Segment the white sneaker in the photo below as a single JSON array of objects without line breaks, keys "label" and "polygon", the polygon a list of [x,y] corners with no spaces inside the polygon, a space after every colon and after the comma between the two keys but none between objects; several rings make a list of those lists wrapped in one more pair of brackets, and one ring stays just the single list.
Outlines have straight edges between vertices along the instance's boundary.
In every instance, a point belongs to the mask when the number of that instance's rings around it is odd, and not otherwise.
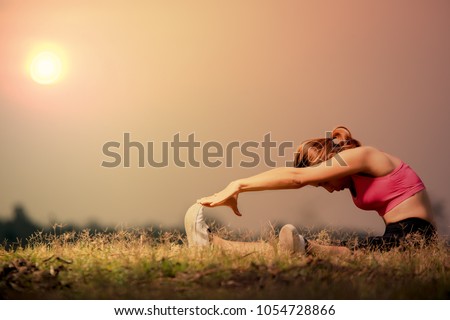
[{"label": "white sneaker", "polygon": [[297,230],[292,224],[287,224],[281,228],[279,235],[279,246],[281,250],[286,251],[292,253],[298,253],[305,254],[306,250],[306,242],[303,236],[299,235]]},{"label": "white sneaker", "polygon": [[210,245],[209,238],[209,229],[207,225],[204,220],[203,213],[203,205],[196,203],[187,210],[185,217],[184,223],[189,247],[201,247]]}]

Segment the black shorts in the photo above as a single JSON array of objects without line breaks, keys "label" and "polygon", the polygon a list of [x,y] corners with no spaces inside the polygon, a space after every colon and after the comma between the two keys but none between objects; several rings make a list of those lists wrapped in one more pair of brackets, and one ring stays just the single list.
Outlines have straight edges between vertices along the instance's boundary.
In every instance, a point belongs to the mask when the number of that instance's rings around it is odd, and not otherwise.
[{"label": "black shorts", "polygon": [[430,244],[436,237],[436,230],[430,222],[419,218],[408,218],[395,223],[387,224],[384,234],[381,236],[368,237],[362,240],[358,240],[357,243],[349,241],[345,244],[352,249],[360,249],[379,250],[386,251],[402,245],[405,241],[407,236],[414,233],[418,235],[419,239],[423,239],[425,244]]}]

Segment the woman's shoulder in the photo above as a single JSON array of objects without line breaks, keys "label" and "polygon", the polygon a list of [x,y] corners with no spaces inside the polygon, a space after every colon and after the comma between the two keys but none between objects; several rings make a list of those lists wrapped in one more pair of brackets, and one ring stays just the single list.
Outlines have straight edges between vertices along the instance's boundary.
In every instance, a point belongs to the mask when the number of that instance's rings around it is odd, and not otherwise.
[{"label": "woman's shoulder", "polygon": [[364,157],[368,157],[370,158],[372,157],[389,158],[401,160],[375,147],[371,146],[362,146],[354,148],[345,150],[340,153],[344,154],[348,154],[354,156]]},{"label": "woman's shoulder", "polygon": [[375,147],[371,146],[363,146],[348,150],[344,152],[351,151],[352,155],[348,155],[361,159],[365,164],[365,170],[359,173],[371,176],[383,176],[391,172],[401,164],[402,160],[379,149]]},{"label": "woman's shoulder", "polygon": [[351,149],[362,153],[369,154],[384,153],[384,152],[377,148],[373,146],[364,145],[353,149]]},{"label": "woman's shoulder", "polygon": [[354,148],[345,150],[340,152],[339,154],[346,158],[356,158],[360,160],[361,161],[367,161],[374,157],[383,157],[385,153],[378,149],[374,147],[370,146],[361,146]]}]

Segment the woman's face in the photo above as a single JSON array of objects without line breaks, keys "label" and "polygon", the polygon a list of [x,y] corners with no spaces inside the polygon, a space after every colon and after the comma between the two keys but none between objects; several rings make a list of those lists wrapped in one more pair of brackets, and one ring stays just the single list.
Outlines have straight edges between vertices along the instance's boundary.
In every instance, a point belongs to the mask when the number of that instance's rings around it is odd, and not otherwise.
[{"label": "woman's face", "polygon": [[351,178],[349,177],[343,177],[345,178],[336,179],[324,182],[319,183],[318,182],[317,187],[322,187],[331,193],[335,191],[340,191],[351,187]]}]

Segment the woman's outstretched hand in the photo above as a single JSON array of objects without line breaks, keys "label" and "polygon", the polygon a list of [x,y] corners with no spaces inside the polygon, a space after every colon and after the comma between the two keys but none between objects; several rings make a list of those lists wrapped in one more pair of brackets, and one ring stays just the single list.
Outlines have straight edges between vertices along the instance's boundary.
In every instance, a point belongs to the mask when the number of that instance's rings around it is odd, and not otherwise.
[{"label": "woman's outstretched hand", "polygon": [[208,207],[223,206],[229,206],[237,216],[243,216],[239,211],[237,204],[238,196],[238,188],[232,183],[221,191],[211,196],[201,198],[196,202]]}]

